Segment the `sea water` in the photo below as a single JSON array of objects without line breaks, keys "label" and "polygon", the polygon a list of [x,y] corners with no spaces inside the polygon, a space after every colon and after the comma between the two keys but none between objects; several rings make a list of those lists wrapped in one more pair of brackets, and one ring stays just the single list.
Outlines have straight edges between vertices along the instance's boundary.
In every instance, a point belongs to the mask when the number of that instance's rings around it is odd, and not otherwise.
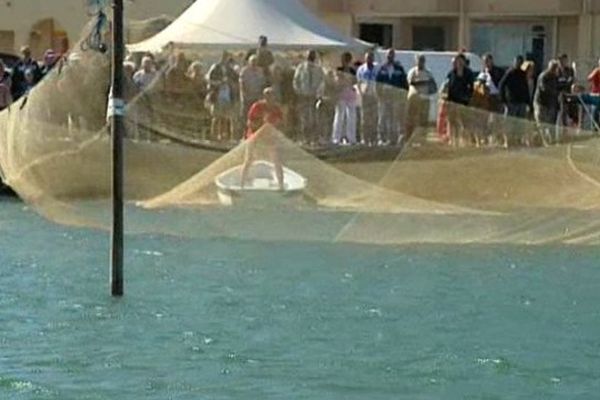
[{"label": "sea water", "polygon": [[600,393],[600,250],[593,247],[406,246],[390,247],[284,242],[263,243],[221,240],[196,240],[156,236],[128,236],[126,243],[126,297],[112,300],[108,286],[108,235],[104,232],[61,227],[46,221],[17,201],[0,201],[0,399],[412,399],[593,399]]}]

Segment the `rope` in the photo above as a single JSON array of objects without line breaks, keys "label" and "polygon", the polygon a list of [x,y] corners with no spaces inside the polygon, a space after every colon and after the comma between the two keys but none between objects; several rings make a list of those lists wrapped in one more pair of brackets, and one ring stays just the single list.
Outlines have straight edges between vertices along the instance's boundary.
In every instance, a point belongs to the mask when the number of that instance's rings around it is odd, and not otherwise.
[{"label": "rope", "polygon": [[104,42],[104,33],[108,26],[108,18],[104,10],[106,6],[106,0],[87,0],[88,15],[93,19],[95,19],[90,33],[82,41],[80,47],[82,51],[90,50],[105,53],[107,50],[107,46]]}]

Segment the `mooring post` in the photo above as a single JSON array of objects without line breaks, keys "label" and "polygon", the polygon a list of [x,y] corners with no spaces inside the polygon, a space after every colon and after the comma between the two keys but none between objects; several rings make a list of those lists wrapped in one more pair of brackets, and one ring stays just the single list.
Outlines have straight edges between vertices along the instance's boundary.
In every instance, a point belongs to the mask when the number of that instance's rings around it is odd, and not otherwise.
[{"label": "mooring post", "polygon": [[111,296],[120,297],[124,295],[124,276],[123,272],[124,256],[124,202],[123,198],[124,174],[123,146],[124,126],[124,116],[125,106],[123,98],[123,71],[124,49],[123,20],[123,0],[113,0],[112,43],[112,87],[109,101],[108,114],[111,121],[112,167],[112,214],[110,282],[111,286]]}]

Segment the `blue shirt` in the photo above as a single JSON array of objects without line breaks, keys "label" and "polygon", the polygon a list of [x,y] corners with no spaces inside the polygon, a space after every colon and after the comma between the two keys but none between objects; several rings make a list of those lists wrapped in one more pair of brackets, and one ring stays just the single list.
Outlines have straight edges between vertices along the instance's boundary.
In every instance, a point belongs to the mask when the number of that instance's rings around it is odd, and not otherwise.
[{"label": "blue shirt", "polygon": [[380,67],[377,76],[377,82],[382,84],[394,86],[392,87],[402,89],[408,90],[407,74],[401,64],[397,63],[393,63],[392,65],[388,64],[385,64]]},{"label": "blue shirt", "polygon": [[376,86],[377,80],[378,68],[377,64],[373,63],[371,69],[368,68],[368,64],[365,63],[359,67],[356,74],[358,83],[362,95],[369,95],[376,96]]}]

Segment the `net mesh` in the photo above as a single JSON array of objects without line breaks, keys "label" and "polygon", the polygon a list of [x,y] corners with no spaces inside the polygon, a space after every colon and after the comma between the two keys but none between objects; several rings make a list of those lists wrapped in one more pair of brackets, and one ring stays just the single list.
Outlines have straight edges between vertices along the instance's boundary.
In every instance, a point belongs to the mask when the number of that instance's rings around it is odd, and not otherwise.
[{"label": "net mesh", "polygon": [[[558,119],[585,121],[576,127],[534,122],[531,118],[512,118],[475,103],[465,106],[440,101],[440,114],[446,113],[454,135],[443,136],[430,124],[417,127],[409,138],[405,129],[430,102],[399,89],[379,88],[391,109],[390,144],[332,145],[332,131],[343,89],[351,77],[326,71],[319,99],[309,101],[295,94],[292,85],[298,53],[279,52],[267,79],[282,115],[276,122],[266,119],[253,128],[251,138],[245,138],[248,109],[259,98],[236,100],[222,107],[206,76],[211,64],[221,55],[214,53],[158,56],[155,76],[139,89],[128,76],[125,157],[126,224],[129,233],[154,233],[188,237],[263,240],[337,241],[389,245],[412,243],[501,243],[542,244],[547,243],[592,244],[600,243],[600,143],[590,122],[591,106],[575,101],[577,113],[571,114],[566,104]],[[110,140],[106,117],[110,70],[109,55],[78,47],[31,91],[0,114],[0,160],[2,177],[21,197],[47,218],[65,224],[106,229],[110,226]],[[358,124],[359,138],[376,138],[378,108],[364,98]],[[239,90],[237,77],[230,81],[232,93]],[[243,65],[241,53],[231,55]],[[316,122],[307,128],[307,115]],[[405,139],[400,145],[395,134]],[[329,71],[334,65],[322,65]]]}]

